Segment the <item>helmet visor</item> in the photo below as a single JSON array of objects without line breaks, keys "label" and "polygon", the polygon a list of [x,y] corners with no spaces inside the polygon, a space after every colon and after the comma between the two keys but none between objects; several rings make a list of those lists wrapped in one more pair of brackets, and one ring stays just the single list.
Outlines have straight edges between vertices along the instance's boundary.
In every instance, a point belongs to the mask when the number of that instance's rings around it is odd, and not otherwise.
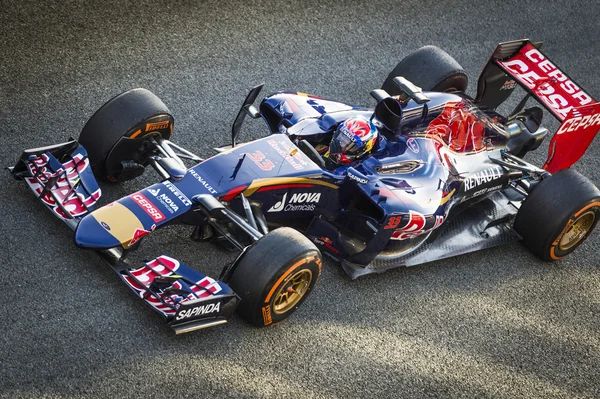
[{"label": "helmet visor", "polygon": [[355,141],[346,135],[344,131],[343,131],[332,140],[331,146],[331,153],[344,154],[348,156],[356,155],[360,152],[360,148],[357,145]]}]

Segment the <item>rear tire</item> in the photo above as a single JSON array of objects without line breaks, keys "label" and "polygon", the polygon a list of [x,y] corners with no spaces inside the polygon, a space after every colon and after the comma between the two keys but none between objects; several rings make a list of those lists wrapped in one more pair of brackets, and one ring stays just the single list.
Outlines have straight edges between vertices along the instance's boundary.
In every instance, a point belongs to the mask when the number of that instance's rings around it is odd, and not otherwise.
[{"label": "rear tire", "polygon": [[400,90],[393,82],[393,77],[402,76],[421,88],[424,91],[448,92],[455,91],[465,92],[468,85],[468,77],[465,71],[459,63],[447,53],[441,49],[435,46],[424,46],[410,54],[400,61],[388,76],[381,88],[393,96],[401,94]]},{"label": "rear tire", "polygon": [[529,250],[542,259],[548,261],[558,260],[574,251],[592,232],[600,219],[600,191],[586,178],[574,170],[565,169],[541,181],[532,191],[523,203],[516,216],[513,228],[523,237],[523,243]]},{"label": "rear tire", "polygon": [[320,252],[314,244],[299,232],[291,228],[284,227],[275,230],[264,236],[250,247],[243,256],[234,271],[228,284],[241,298],[241,302],[237,309],[238,315],[246,321],[260,327],[272,325],[282,321],[295,311],[308,297],[320,275],[321,271],[322,261]]},{"label": "rear tire", "polygon": [[117,181],[118,174],[121,169],[121,161],[131,160],[144,165],[145,161],[136,150],[141,149],[144,140],[127,143],[128,147],[123,152],[115,151],[113,157],[111,154],[122,140],[122,138],[143,139],[157,134],[166,139],[170,138],[173,125],[173,118],[165,104],[153,93],[145,89],[137,88],[125,92],[115,96],[94,113],[83,128],[78,141],[86,148],[91,165],[97,177],[110,181]]}]

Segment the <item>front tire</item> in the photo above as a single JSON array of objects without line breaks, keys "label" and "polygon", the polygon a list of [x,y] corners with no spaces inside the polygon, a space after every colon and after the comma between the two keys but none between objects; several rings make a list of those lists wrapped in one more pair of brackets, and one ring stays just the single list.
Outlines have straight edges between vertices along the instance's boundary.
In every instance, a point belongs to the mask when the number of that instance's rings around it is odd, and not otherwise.
[{"label": "front tire", "polygon": [[321,273],[322,261],[320,252],[313,243],[300,233],[292,228],[284,227],[275,230],[264,236],[245,252],[234,271],[228,284],[241,298],[241,302],[237,309],[238,315],[246,321],[260,327],[272,325],[282,321],[294,312],[308,297]]},{"label": "front tire", "polygon": [[523,243],[529,250],[542,259],[548,261],[554,261],[560,259],[574,251],[592,232],[600,220],[600,191],[586,178],[574,170],[565,169],[541,181],[532,191],[520,208],[515,219],[514,228],[523,237]]},{"label": "front tire", "polygon": [[[86,148],[91,165],[97,177],[102,178],[110,182],[122,181],[119,175],[122,170],[122,161],[130,161],[142,165],[147,163],[140,153],[145,138],[152,136],[160,136],[166,139],[170,138],[173,126],[173,118],[165,104],[153,93],[145,89],[137,88],[122,93],[112,98],[93,114],[84,127],[79,137],[79,143]],[[122,140],[123,138],[136,140]]]},{"label": "front tire", "polygon": [[392,96],[401,95],[400,89],[393,83],[393,79],[398,76],[402,76],[421,88],[424,91],[449,92],[456,91],[465,92],[468,85],[468,77],[465,71],[462,67],[456,60],[443,50],[435,46],[425,46],[413,52],[401,60],[388,76],[382,85],[382,89]]}]

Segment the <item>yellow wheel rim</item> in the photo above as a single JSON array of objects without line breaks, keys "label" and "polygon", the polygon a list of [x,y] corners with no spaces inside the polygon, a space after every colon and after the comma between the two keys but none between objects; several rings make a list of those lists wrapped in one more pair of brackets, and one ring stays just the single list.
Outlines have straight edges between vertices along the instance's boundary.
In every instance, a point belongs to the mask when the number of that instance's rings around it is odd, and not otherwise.
[{"label": "yellow wheel rim", "polygon": [[559,243],[559,250],[564,251],[568,250],[573,247],[581,241],[585,237],[592,227],[595,220],[595,213],[592,211],[588,211],[580,216],[574,221],[566,232],[562,236]]},{"label": "yellow wheel rim", "polygon": [[273,312],[276,314],[283,314],[295,307],[306,293],[312,280],[312,272],[308,269],[302,269],[293,274],[276,292],[273,304]]}]

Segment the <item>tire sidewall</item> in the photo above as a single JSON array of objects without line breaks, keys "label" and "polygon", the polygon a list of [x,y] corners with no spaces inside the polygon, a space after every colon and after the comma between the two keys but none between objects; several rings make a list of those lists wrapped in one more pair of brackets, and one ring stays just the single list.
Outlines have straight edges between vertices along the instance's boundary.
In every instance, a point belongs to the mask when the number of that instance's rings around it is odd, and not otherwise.
[{"label": "tire sidewall", "polygon": [[393,96],[400,94],[400,89],[395,86],[393,79],[397,76],[402,76],[425,91],[445,92],[454,91],[465,92],[468,86],[468,77],[463,67],[451,56],[443,50],[434,46],[425,46],[414,51],[403,58],[390,73],[383,83],[381,88]]},{"label": "tire sidewall", "polygon": [[463,85],[460,80],[464,80],[466,75],[460,72],[456,72],[444,78],[431,89],[431,91],[438,92],[454,92],[458,91],[464,93],[466,89],[462,87]]},{"label": "tire sidewall", "polygon": [[[563,169],[536,184],[521,205],[514,220],[513,227],[522,238],[522,243],[533,253],[545,261],[554,261],[562,258],[576,250],[592,232],[600,219],[600,190],[588,179],[573,169]],[[570,248],[561,251],[558,244],[577,218],[590,209],[594,209],[595,219],[585,235]]]},{"label": "tire sidewall", "polygon": [[[88,120],[80,133],[78,142],[86,148],[92,168],[97,177],[109,181],[114,180],[121,167],[121,161],[126,160],[140,162],[138,153],[143,148],[144,138],[161,135],[165,140],[171,138],[174,120],[168,108],[156,95],[145,89],[138,88],[127,91],[115,96],[101,106]],[[128,139],[140,139],[127,143]]]},{"label": "tire sidewall", "polygon": [[[123,138],[128,139],[138,139],[140,142],[139,148],[143,147],[143,141],[147,140],[152,137],[159,137],[167,140],[171,138],[174,122],[173,117],[169,114],[160,114],[143,120],[134,126],[114,143],[106,156],[104,161],[99,169],[104,175],[105,180],[112,182],[117,181],[120,162],[127,159],[121,159],[122,157],[117,155]],[[137,154],[129,152],[128,160],[133,160],[144,166],[148,165],[148,159],[144,159]]]}]

